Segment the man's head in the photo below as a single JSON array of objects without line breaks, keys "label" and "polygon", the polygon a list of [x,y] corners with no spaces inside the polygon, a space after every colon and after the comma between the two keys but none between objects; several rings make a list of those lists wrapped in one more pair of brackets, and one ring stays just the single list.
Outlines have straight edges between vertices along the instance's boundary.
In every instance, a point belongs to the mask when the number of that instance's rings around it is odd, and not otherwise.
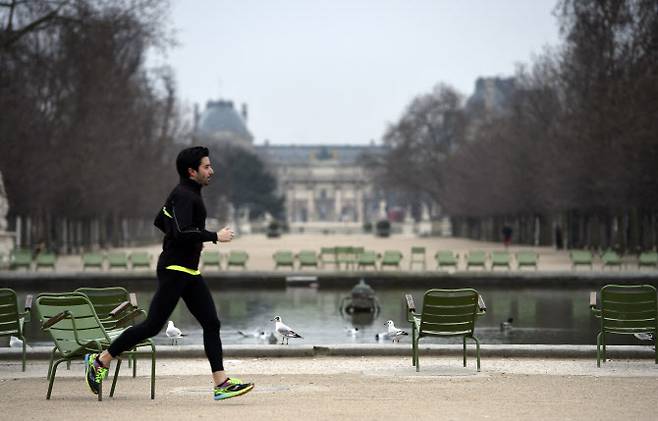
[{"label": "man's head", "polygon": [[180,152],[176,160],[176,167],[181,179],[191,179],[204,186],[208,185],[211,178],[214,172],[211,166],[209,158],[209,152],[206,147],[196,146],[195,147],[187,148]]}]

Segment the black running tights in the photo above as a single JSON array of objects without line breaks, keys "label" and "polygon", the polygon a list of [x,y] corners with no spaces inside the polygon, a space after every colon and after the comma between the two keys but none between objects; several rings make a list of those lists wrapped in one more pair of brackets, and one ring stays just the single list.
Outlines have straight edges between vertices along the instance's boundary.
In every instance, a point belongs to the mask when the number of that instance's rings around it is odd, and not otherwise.
[{"label": "black running tights", "polygon": [[113,341],[107,351],[114,357],[132,348],[138,343],[159,333],[175,308],[181,297],[191,313],[199,322],[203,330],[204,349],[213,372],[223,370],[223,357],[221,341],[219,336],[220,324],[212,297],[206,282],[201,275],[191,275],[178,271],[163,269],[158,269],[157,273],[159,284],[158,288],[151,302],[147,318],[141,323],[129,328]]}]

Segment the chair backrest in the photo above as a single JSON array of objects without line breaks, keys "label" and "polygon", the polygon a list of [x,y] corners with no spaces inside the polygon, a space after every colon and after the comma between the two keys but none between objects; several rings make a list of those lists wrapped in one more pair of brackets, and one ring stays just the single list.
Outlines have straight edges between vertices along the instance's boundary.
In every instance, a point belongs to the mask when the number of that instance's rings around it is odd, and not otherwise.
[{"label": "chair backrest", "polygon": [[475,264],[484,264],[486,261],[486,254],[484,251],[478,250],[474,250],[476,251],[469,251],[467,257],[467,259],[468,263]]},{"label": "chair backrest", "polygon": [[492,262],[495,264],[508,264],[510,261],[510,253],[506,251],[492,251],[491,254]]},{"label": "chair backrest", "polygon": [[149,267],[151,262],[151,255],[147,252],[143,252],[135,251],[130,254],[130,260],[133,266],[133,267],[138,266],[144,266]]},{"label": "chair backrest", "polygon": [[441,250],[436,252],[436,258],[439,263],[444,264],[453,264],[457,262],[457,260],[455,254],[450,250]]},{"label": "chair backrest", "polygon": [[227,263],[230,265],[245,265],[246,261],[248,260],[248,256],[247,252],[239,250],[232,250],[229,254],[227,259]]},{"label": "chair backrest", "polygon": [[90,253],[86,253],[82,254],[83,266],[88,267],[86,266],[93,267],[98,267],[102,266],[103,262],[103,255],[100,253],[88,252]]},{"label": "chair backrest", "polygon": [[298,258],[300,263],[303,264],[316,264],[317,262],[317,256],[315,251],[313,250],[301,250],[298,254]]},{"label": "chair backrest", "polygon": [[46,329],[60,353],[66,355],[79,350],[83,344],[96,340],[111,342],[97,316],[93,306],[87,297],[83,294],[82,293],[41,294],[36,299],[36,310],[42,326],[52,318],[66,311],[70,316],[58,321]]},{"label": "chair backrest", "polygon": [[412,246],[411,249],[411,253],[410,257],[413,261],[415,257],[416,257],[420,258],[416,260],[424,260],[425,258],[426,248],[424,247],[416,246]]},{"label": "chair backrest", "polygon": [[656,332],[657,324],[657,299],[655,286],[647,285],[607,285],[602,288],[600,293],[601,305],[601,320],[602,330],[620,334],[630,334],[644,332]]},{"label": "chair backrest", "polygon": [[36,261],[37,266],[54,266],[56,262],[57,258],[55,253],[51,252],[42,252],[37,255],[35,262]]},{"label": "chair backrest", "polygon": [[[128,291],[122,287],[111,287],[101,288],[83,287],[75,290],[75,292],[84,294],[90,301],[98,317],[102,319],[110,317],[110,312],[122,303],[127,301],[130,302],[130,296]],[[114,325],[115,321],[112,321],[110,325]]]},{"label": "chair backrest", "polygon": [[400,251],[396,250],[385,250],[382,259],[384,262],[391,263],[399,263],[401,259],[402,261],[403,255]]},{"label": "chair backrest", "polygon": [[279,250],[274,253],[273,257],[277,265],[292,265],[294,262],[294,255],[292,251],[286,250]]},{"label": "chair backrest", "polygon": [[122,251],[116,251],[112,252],[107,252],[107,259],[110,267],[128,267],[128,258],[126,253]]},{"label": "chair backrest", "polygon": [[7,288],[0,288],[0,336],[5,336],[19,333],[21,332],[21,328],[19,320],[19,310],[17,296],[14,290]]},{"label": "chair backrest", "polygon": [[377,261],[378,257],[376,252],[374,251],[366,250],[359,254],[357,262],[360,265],[375,265]]},{"label": "chair backrest", "polygon": [[538,256],[536,252],[532,251],[520,251],[516,253],[516,259],[519,264],[524,265],[535,265],[537,264]]},{"label": "chair backrest", "polygon": [[586,250],[572,250],[570,253],[571,258],[573,263],[576,264],[591,264],[592,262],[593,257],[591,252]]},{"label": "chair backrest", "polygon": [[638,258],[638,262],[640,265],[655,266],[658,264],[658,252],[652,251],[648,251],[650,252],[642,252]]},{"label": "chair backrest", "polygon": [[221,256],[219,252],[217,251],[204,251],[202,254],[202,261],[203,265],[219,265],[221,260]]},{"label": "chair backrest", "polygon": [[473,334],[475,321],[478,311],[478,292],[470,288],[463,289],[431,289],[425,292],[421,316],[420,329],[421,334],[442,336],[463,335]]}]

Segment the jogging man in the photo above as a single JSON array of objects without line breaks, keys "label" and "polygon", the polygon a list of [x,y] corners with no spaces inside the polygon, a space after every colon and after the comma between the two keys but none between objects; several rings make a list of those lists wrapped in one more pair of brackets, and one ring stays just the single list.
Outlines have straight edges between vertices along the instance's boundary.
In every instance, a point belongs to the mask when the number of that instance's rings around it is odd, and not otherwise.
[{"label": "jogging man", "polygon": [[164,233],[163,250],[159,258],[157,268],[158,288],[152,300],[146,320],[128,329],[112,342],[108,349],[99,354],[92,353],[85,356],[85,379],[92,392],[98,394],[99,384],[107,375],[111,360],[143,340],[154,336],[162,329],[181,297],[189,310],[202,326],[205,352],[211,367],[214,389],[214,400],[221,400],[245,394],[253,389],[254,383],[244,383],[238,379],[228,377],[224,370],[221,339],[219,335],[220,323],[210,291],[198,268],[203,242],[230,242],[235,234],[227,226],[216,233],[205,230],[206,211],[201,194],[202,187],[208,185],[213,174],[208,149],[204,147],[191,147],[180,152],[175,163],[180,177],[180,182],[172,191],[156,217],[154,224]]}]

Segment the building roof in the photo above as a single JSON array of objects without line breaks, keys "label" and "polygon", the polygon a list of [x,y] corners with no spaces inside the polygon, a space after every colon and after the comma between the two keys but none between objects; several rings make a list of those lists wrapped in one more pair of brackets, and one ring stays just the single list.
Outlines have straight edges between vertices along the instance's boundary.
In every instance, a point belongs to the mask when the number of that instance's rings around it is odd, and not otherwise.
[{"label": "building roof", "polygon": [[263,145],[256,145],[255,149],[257,153],[270,162],[277,165],[305,165],[310,163],[333,162],[342,165],[351,165],[361,163],[364,156],[375,154],[381,154],[383,150],[382,146],[372,145],[293,145],[274,145],[267,144]]},{"label": "building roof", "polygon": [[232,101],[218,100],[220,101],[207,101],[206,108],[201,114],[197,128],[198,134],[217,138],[231,138],[234,140],[252,142],[253,137],[247,128],[243,117],[235,109]]}]

